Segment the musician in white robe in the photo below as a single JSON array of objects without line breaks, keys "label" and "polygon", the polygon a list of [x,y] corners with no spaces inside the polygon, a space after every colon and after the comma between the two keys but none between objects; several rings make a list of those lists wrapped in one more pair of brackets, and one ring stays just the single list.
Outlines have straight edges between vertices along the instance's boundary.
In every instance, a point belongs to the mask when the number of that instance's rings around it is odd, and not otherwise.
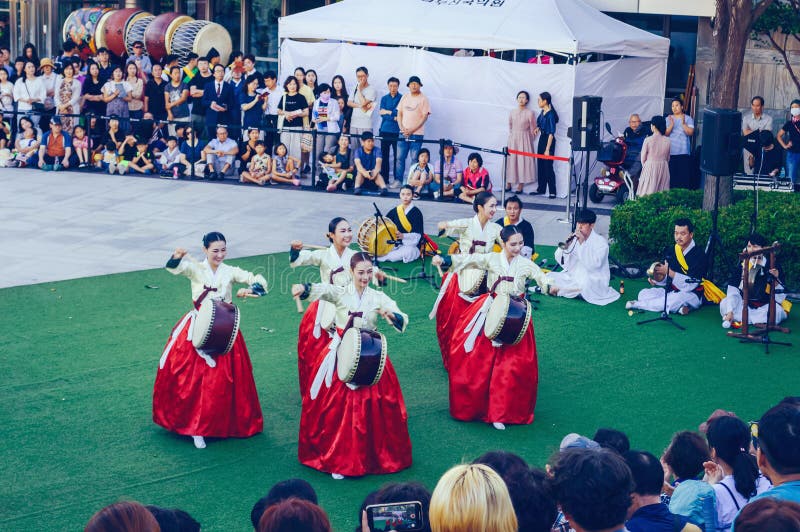
[{"label": "musician in white robe", "polygon": [[[674,248],[667,249],[667,264],[659,264],[654,271],[657,276],[665,275],[663,279],[656,281],[652,278],[648,280],[653,287],[641,290],[635,300],[626,302],[626,309],[638,309],[650,311],[664,311],[664,290],[667,289],[666,302],[667,312],[687,314],[693,309],[698,309],[702,305],[704,290],[701,282],[706,269],[706,257],[703,249],[697,246],[693,238],[694,225],[688,218],[681,218],[674,221]],[[671,282],[670,286],[666,286],[667,277]]]},{"label": "musician in white robe", "polygon": [[568,239],[564,247],[559,246],[555,253],[555,261],[563,268],[562,272],[551,272],[547,274],[550,295],[571,298],[580,296],[589,303],[599,305],[606,305],[615,301],[620,297],[619,293],[609,286],[610,274],[608,258],[609,247],[607,241],[594,231],[596,215],[593,211],[586,209],[580,211],[577,216],[577,230]]},{"label": "musician in white robe", "polygon": [[412,203],[413,195],[413,188],[409,185],[404,185],[399,192],[401,204],[387,213],[386,218],[390,219],[396,226],[398,230],[394,236],[396,241],[401,241],[395,248],[385,255],[378,257],[378,261],[397,262],[401,261],[407,263],[414,261],[420,257],[420,241],[424,232],[424,225],[422,211]]},{"label": "musician in white robe", "polygon": [[[781,266],[776,264],[774,268],[769,268],[767,255],[758,255],[750,258],[747,275],[748,281],[748,324],[764,324],[768,323],[771,285],[771,277],[775,277],[775,325],[786,319],[787,314],[783,305],[786,297],[784,293],[776,291],[783,289]],[[741,322],[743,318],[743,273],[740,269],[738,278],[729,284],[726,297],[721,301],[719,306],[723,328],[730,328],[734,321]],[[749,238],[745,252],[754,252],[770,246],[765,237],[754,232]],[[746,268],[744,263],[741,268]]]}]

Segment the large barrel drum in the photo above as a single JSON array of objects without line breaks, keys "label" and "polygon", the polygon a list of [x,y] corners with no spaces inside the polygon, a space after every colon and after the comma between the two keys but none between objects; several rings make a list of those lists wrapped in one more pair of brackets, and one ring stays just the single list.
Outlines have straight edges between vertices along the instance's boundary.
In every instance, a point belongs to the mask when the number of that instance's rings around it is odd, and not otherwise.
[{"label": "large barrel drum", "polygon": [[95,7],[89,7],[76,10],[69,14],[64,23],[62,33],[63,41],[71,40],[78,45],[82,56],[86,57],[91,54],[94,54],[99,46],[96,41],[97,30],[103,20],[107,19],[110,14],[113,10],[109,8]]},{"label": "large barrel drum", "polygon": [[118,56],[122,56],[126,54],[126,42],[127,34],[133,23],[142,18],[153,15],[145,11],[135,8],[127,8],[114,11],[109,16],[103,27],[103,32],[106,46],[110,51]]},{"label": "large barrel drum", "polygon": [[220,60],[223,65],[227,64],[232,51],[232,42],[229,32],[219,24],[205,20],[195,20],[190,22],[186,22],[178,26],[170,43],[169,52],[178,56],[182,66],[186,61],[186,57],[191,51],[202,57],[207,55],[213,47],[220,54]]},{"label": "large barrel drum", "polygon": [[126,51],[129,56],[134,54],[133,48],[133,44],[138,41],[142,42],[144,45],[144,37],[146,29],[155,17],[149,14],[148,15],[140,18],[131,23],[131,24],[126,35],[125,44]]},{"label": "large barrel drum", "polygon": [[194,21],[194,18],[175,12],[168,12],[155,17],[146,28],[144,36],[145,47],[150,57],[155,61],[161,61],[167,54],[171,53],[171,41],[176,30],[181,24]]}]

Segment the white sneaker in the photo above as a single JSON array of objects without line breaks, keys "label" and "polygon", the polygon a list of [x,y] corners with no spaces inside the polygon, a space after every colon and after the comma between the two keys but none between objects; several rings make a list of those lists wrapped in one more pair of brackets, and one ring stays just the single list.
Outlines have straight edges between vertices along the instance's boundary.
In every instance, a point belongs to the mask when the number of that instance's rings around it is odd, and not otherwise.
[{"label": "white sneaker", "polygon": [[400,188],[401,184],[398,180],[394,180],[394,179],[390,181],[387,188],[394,189]]},{"label": "white sneaker", "polygon": [[204,438],[201,436],[192,436],[194,444],[197,449],[202,449],[206,448],[206,444]]},{"label": "white sneaker", "polygon": [[729,320],[724,320],[722,323],[722,327],[725,329],[727,329],[731,328],[731,321]]},{"label": "white sneaker", "polygon": [[341,480],[345,478],[344,475],[343,475],[336,473],[332,473],[331,476],[334,480]]},{"label": "white sneaker", "polygon": [[630,310],[633,309],[638,302],[637,300],[633,300],[626,302],[625,306],[626,310]]},{"label": "white sneaker", "polygon": [[434,191],[433,194],[434,199],[438,199],[440,194],[440,192],[438,191]]},{"label": "white sneaker", "polygon": [[492,424],[495,429],[500,430],[505,430],[505,428],[506,428],[504,424],[499,422],[495,422]]}]

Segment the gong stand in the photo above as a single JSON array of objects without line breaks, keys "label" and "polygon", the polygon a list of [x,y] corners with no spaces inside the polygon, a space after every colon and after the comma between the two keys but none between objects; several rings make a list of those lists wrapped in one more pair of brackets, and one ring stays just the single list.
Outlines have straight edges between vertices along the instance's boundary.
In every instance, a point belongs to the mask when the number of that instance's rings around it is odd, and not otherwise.
[{"label": "gong stand", "polygon": [[740,332],[731,331],[726,334],[731,337],[739,338],[741,343],[760,343],[764,345],[766,353],[769,353],[769,344],[791,346],[791,343],[774,341],[769,338],[770,331],[778,331],[789,334],[790,329],[776,325],[776,303],[775,299],[777,279],[770,274],[769,284],[770,292],[770,299],[768,305],[768,319],[766,325],[751,333],[749,329],[749,285],[750,257],[761,255],[769,253],[769,269],[775,269],[776,253],[781,247],[778,242],[774,242],[772,246],[751,252],[746,251],[739,254],[739,259],[743,261],[742,274],[742,295],[743,299],[742,318],[742,326]]}]

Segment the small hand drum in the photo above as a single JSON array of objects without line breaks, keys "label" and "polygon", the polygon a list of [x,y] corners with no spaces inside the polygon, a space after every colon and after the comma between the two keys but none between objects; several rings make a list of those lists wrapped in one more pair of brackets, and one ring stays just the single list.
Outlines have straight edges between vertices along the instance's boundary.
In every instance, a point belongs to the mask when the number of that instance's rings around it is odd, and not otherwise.
[{"label": "small hand drum", "polygon": [[484,270],[473,268],[466,268],[458,272],[458,278],[459,290],[464,294],[471,296],[479,295],[487,291],[486,278],[487,272]]},{"label": "small hand drum", "polygon": [[387,358],[387,343],[384,335],[374,331],[352,327],[345,332],[337,351],[337,375],[342,382],[360,385],[372,385],[377,383],[380,379],[384,370]]},{"label": "small hand drum", "polygon": [[499,294],[494,297],[486,318],[484,328],[484,333],[487,338],[505,345],[516,345],[521,341],[530,326],[532,309],[529,301],[525,298],[503,294]]},{"label": "small hand drum", "polygon": [[235,305],[216,299],[205,298],[201,304],[194,322],[192,334],[192,342],[195,348],[210,356],[218,356],[229,352],[232,348],[239,330],[240,322],[239,310]]}]

